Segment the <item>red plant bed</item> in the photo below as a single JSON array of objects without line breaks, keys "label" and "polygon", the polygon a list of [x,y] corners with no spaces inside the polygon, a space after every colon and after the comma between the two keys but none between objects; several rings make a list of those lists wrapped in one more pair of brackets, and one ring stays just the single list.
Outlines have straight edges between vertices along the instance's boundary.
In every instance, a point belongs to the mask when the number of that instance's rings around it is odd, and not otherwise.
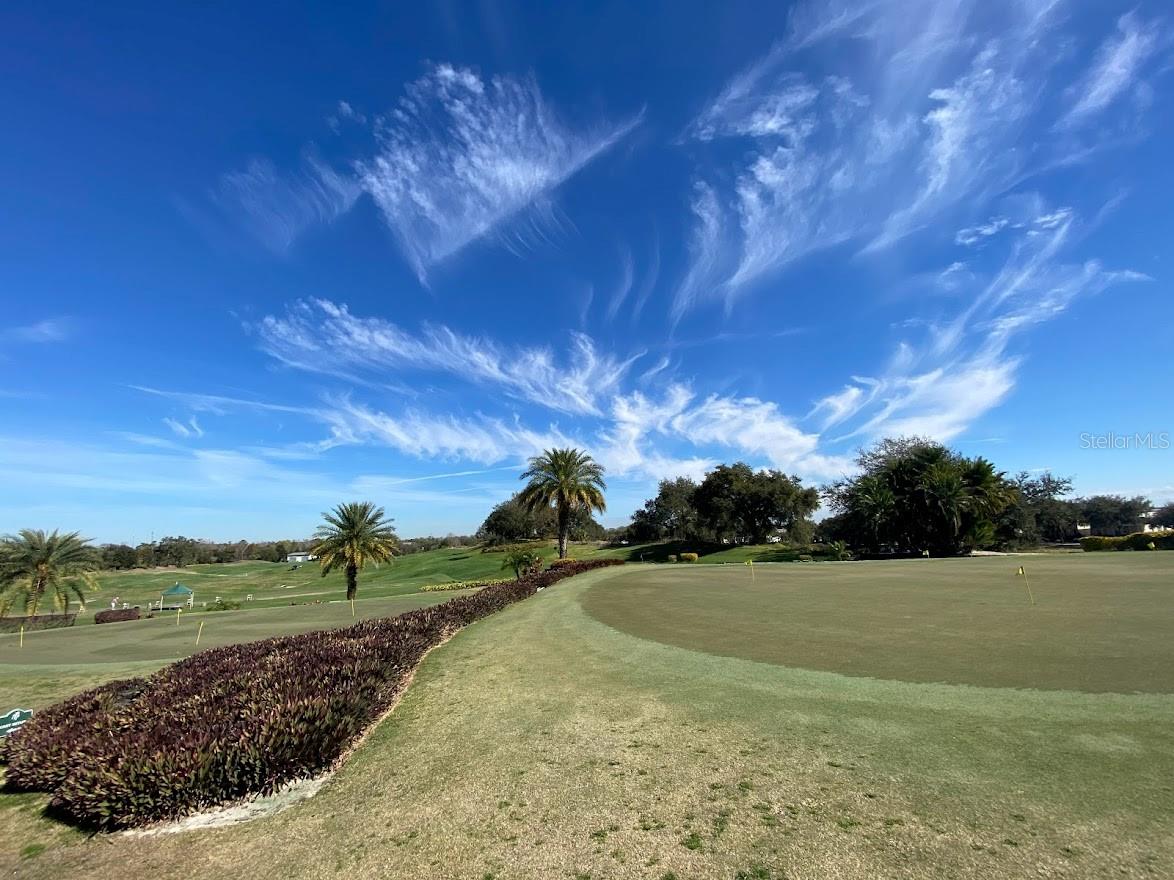
[{"label": "red plant bed", "polygon": [[110,830],[170,819],[255,794],[266,794],[291,781],[311,776],[333,764],[356,737],[391,705],[424,653],[459,629],[576,573],[615,564],[620,560],[600,560],[566,565],[390,618],[363,622],[345,629],[288,636],[207,650],[171,665],[147,678],[109,683],[40,712],[4,743],[9,788],[52,792],[51,810],[82,827]]},{"label": "red plant bed", "polygon": [[137,620],[141,619],[141,613],[138,607],[126,609],[110,609],[97,612],[94,617],[94,623],[99,624]]}]

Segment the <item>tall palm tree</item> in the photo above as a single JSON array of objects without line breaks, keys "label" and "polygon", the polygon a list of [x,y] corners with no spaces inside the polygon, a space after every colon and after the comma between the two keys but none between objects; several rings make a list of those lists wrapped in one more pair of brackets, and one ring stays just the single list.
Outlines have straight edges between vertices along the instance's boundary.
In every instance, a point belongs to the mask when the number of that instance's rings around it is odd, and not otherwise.
[{"label": "tall palm tree", "polygon": [[98,584],[95,575],[96,555],[92,546],[76,532],[61,534],[56,530],[50,533],[39,530],[24,529],[17,536],[7,536],[0,540],[0,616],[6,614],[17,596],[23,596],[25,613],[30,616],[35,615],[44,597],[51,594],[55,607],[66,614],[71,600],[75,598],[84,611],[86,592],[97,590]]},{"label": "tall palm tree", "polygon": [[533,511],[553,505],[557,512],[559,559],[566,558],[571,519],[575,509],[604,512],[606,507],[603,491],[607,488],[603,479],[604,469],[587,454],[577,449],[549,449],[530,459],[528,468],[520,477],[528,482],[519,495],[519,501]]},{"label": "tall palm tree", "polygon": [[322,513],[325,521],[316,531],[313,537],[317,543],[312,552],[319,557],[323,577],[337,567],[344,567],[347,586],[346,599],[351,600],[356,597],[358,574],[369,561],[375,564],[391,560],[397,549],[398,539],[391,524],[392,520],[385,517],[384,510],[369,502],[351,502],[338,505],[333,511]]}]

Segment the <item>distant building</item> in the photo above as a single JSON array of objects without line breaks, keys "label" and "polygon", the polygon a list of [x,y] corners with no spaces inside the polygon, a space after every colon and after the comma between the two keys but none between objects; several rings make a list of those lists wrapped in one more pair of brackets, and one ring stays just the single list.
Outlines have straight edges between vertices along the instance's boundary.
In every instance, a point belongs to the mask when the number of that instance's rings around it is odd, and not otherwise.
[{"label": "distant building", "polygon": [[1081,536],[1088,536],[1092,534],[1091,525],[1086,523],[1077,523],[1076,528],[1077,533]]},{"label": "distant building", "polygon": [[296,552],[287,554],[286,563],[301,564],[316,560],[318,557],[308,552]]},{"label": "distant building", "polygon": [[1152,521],[1154,517],[1158,514],[1158,509],[1152,509],[1140,515],[1142,521],[1142,532],[1161,532],[1170,531],[1169,527],[1159,525],[1155,525]]}]

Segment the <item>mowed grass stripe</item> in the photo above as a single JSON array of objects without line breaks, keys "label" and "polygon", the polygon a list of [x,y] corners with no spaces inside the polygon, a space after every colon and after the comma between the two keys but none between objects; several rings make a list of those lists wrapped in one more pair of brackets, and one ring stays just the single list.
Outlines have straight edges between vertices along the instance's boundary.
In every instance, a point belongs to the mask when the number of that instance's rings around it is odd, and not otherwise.
[{"label": "mowed grass stripe", "polygon": [[[99,591],[87,596],[88,611],[78,619],[78,625],[92,621],[93,612],[109,607],[112,599],[146,608],[148,603],[158,601],[162,592],[178,581],[194,590],[196,607],[213,602],[217,596],[227,601],[244,602],[250,594],[259,607],[272,607],[291,602],[342,597],[345,592],[344,574],[337,570],[323,578],[318,562],[304,563],[294,571],[289,563],[249,562],[196,565],[181,569],[169,568],[99,573]],[[416,553],[398,557],[391,563],[365,569],[360,578],[360,596],[364,598],[387,597],[415,593],[422,585],[502,577],[503,553],[482,553],[478,548],[455,548]],[[546,558],[554,555],[554,546],[540,548]],[[578,547],[584,557],[590,557],[591,551]]]},{"label": "mowed grass stripe", "polygon": [[[998,687],[1125,693],[1174,693],[1174,553],[1111,554],[773,565],[750,568],[676,565],[629,573],[601,582],[583,596],[584,609],[602,622],[639,637],[717,655],[738,657],[797,668],[912,682],[938,682]],[[1032,607],[1016,570],[1021,563],[1026,568],[1037,605]]]},{"label": "mowed grass stripe", "polygon": [[[350,603],[342,600],[282,607],[199,613],[181,613],[178,626],[175,611],[159,613],[152,619],[41,631],[26,634],[22,648],[17,634],[0,635],[0,704],[3,700],[6,664],[68,664],[75,665],[138,661],[175,660],[205,649],[277,636],[348,626],[356,621],[393,616],[411,610],[436,604],[472,591],[444,591],[411,594],[384,598],[356,600],[353,617]],[[196,639],[201,621],[204,625],[197,648]]]}]

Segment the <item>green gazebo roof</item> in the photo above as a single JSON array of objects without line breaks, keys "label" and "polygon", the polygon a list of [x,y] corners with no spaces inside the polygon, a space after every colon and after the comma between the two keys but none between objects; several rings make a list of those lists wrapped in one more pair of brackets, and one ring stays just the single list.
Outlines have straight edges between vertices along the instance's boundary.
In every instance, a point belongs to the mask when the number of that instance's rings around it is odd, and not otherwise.
[{"label": "green gazebo roof", "polygon": [[174,586],[164,591],[162,595],[192,595],[195,591],[182,584],[177,582]]}]

